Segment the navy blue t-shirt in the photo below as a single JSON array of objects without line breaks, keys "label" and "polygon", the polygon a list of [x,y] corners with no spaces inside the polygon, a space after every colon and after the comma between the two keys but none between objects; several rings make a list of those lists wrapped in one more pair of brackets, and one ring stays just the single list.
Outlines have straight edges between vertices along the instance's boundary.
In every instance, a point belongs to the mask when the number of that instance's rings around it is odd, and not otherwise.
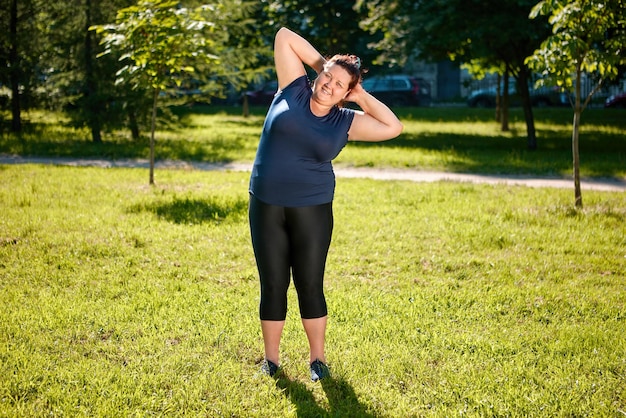
[{"label": "navy blue t-shirt", "polygon": [[332,202],[334,196],[335,180],[331,160],[335,158],[347,143],[349,130],[355,114],[353,110],[335,107],[326,116],[318,117],[310,111],[310,102],[312,91],[305,75],[294,81],[277,94],[268,110],[250,179],[250,193],[260,200],[268,204],[289,207],[310,206]]}]

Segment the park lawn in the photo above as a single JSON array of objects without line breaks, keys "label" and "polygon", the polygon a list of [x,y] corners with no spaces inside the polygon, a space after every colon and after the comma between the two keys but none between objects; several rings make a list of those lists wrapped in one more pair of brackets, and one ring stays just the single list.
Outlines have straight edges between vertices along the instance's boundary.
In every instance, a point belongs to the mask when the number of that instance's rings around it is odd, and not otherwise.
[{"label": "park lawn", "polygon": [[316,416],[386,417],[429,416],[622,416],[626,410],[626,193],[585,191],[585,209],[573,209],[570,190],[464,184],[338,179],[335,207],[335,232],[327,266],[326,287],[330,313],[327,354],[334,378],[317,385],[308,379],[306,340],[299,321],[293,287],[282,349],[283,375],[276,380],[256,375],[263,350],[257,316],[258,284],[247,224],[247,173],[157,170],[157,186],[147,186],[147,170],[16,165],[0,167],[0,344],[0,416],[181,416],[293,417]]},{"label": "park lawn", "polygon": [[[572,169],[571,123],[573,110],[566,108],[534,108],[537,133],[538,150],[528,151],[526,129],[521,109],[511,109],[509,132],[501,132],[493,117],[494,110],[459,107],[433,107],[429,108],[402,108],[397,112],[405,127],[404,132],[395,140],[379,143],[350,143],[335,161],[339,165],[361,167],[387,167],[471,173],[512,174],[571,177]],[[236,107],[195,106],[175,108],[168,119],[161,119],[156,137],[156,160],[174,160],[216,162],[238,162],[249,163],[253,161],[262,127],[265,109],[255,107],[249,117],[243,117],[240,109]],[[72,128],[67,119],[57,114],[33,111],[26,115],[27,122],[21,135],[6,133],[0,134],[0,153],[28,156],[53,156],[121,159],[134,158],[148,158],[148,133],[136,141],[130,139],[127,131],[116,131],[105,134],[103,144],[91,143],[87,129]],[[607,177],[626,178],[626,116],[620,109],[589,108],[583,113],[580,141],[580,168],[582,177]]]}]

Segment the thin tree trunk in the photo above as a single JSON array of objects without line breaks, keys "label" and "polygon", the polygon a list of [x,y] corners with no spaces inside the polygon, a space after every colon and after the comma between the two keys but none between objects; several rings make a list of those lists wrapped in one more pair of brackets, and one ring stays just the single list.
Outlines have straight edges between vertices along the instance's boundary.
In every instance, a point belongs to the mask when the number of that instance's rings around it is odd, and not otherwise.
[{"label": "thin tree trunk", "polygon": [[249,106],[248,96],[245,94],[243,94],[243,116],[247,118],[250,115]]},{"label": "thin tree trunk", "polygon": [[12,0],[10,7],[10,31],[9,70],[9,74],[12,94],[11,101],[12,116],[11,129],[14,132],[20,132],[22,127],[21,118],[21,110],[19,84],[20,84],[20,69],[18,49],[18,39],[17,35],[18,17],[18,0]]},{"label": "thin tree trunk", "polygon": [[507,69],[504,74],[503,83],[503,92],[501,106],[500,114],[501,122],[501,131],[505,132],[509,131],[509,73]]},{"label": "thin tree trunk", "polygon": [[154,88],[153,103],[151,121],[151,127],[150,150],[150,165],[149,184],[154,186],[154,174],[155,152],[155,135],[156,125],[157,103],[159,89]]},{"label": "thin tree trunk", "polygon": [[527,69],[522,69],[519,74],[518,79],[518,89],[522,99],[522,103],[526,125],[527,131],[527,148],[530,150],[536,150],[537,146],[536,127],[535,129],[534,117],[529,90],[529,75]]},{"label": "thin tree trunk", "polygon": [[496,101],[495,112],[495,120],[499,123],[501,123],[502,119],[502,114],[501,109],[502,99],[501,101],[502,95],[502,75],[498,73],[497,75],[496,94],[496,98],[495,96]]},{"label": "thin tree trunk", "polygon": [[127,112],[129,127],[131,134],[133,140],[138,140],[140,136],[139,124],[138,123],[136,110],[134,106],[127,106]]},{"label": "thin tree trunk", "polygon": [[582,111],[580,93],[581,95],[581,76],[582,72],[579,65],[577,64],[575,94],[575,101],[573,125],[572,140],[573,164],[574,187],[575,199],[575,206],[578,208],[582,208],[583,204],[582,199],[582,195],[580,183],[580,170],[579,147],[579,128]]},{"label": "thin tree trunk", "polygon": [[91,0],[86,0],[85,4],[86,22],[85,26],[84,51],[85,66],[86,94],[87,119],[92,135],[93,142],[98,143],[102,143],[100,113],[99,104],[97,98],[97,86],[96,77],[94,73],[92,38],[92,34],[89,29],[92,24],[91,19]]},{"label": "thin tree trunk", "polygon": [[574,193],[575,191],[575,206],[579,208],[583,207],[582,200],[582,196],[580,183],[579,154],[579,131],[580,119],[581,115],[579,110],[576,110],[574,113],[572,141],[573,159]]}]

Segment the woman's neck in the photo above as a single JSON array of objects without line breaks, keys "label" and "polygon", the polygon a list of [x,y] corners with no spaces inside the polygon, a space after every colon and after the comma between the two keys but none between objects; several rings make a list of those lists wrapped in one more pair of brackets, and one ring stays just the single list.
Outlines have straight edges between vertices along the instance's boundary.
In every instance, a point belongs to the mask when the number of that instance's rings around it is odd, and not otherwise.
[{"label": "woman's neck", "polygon": [[328,105],[323,105],[319,103],[312,97],[310,100],[310,109],[313,115],[318,116],[316,117],[321,117],[325,116],[329,114],[332,107],[326,106]]}]

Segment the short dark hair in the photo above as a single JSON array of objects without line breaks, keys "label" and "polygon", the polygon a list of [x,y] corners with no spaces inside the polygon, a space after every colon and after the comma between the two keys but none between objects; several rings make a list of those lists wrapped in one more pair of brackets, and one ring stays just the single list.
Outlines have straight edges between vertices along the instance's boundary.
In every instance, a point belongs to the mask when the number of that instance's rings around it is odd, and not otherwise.
[{"label": "short dark hair", "polygon": [[327,61],[327,65],[333,64],[333,63],[338,65],[345,69],[351,76],[351,80],[348,87],[350,90],[362,81],[362,75],[368,71],[362,69],[360,58],[355,55],[341,54],[337,54],[332,57]]}]

